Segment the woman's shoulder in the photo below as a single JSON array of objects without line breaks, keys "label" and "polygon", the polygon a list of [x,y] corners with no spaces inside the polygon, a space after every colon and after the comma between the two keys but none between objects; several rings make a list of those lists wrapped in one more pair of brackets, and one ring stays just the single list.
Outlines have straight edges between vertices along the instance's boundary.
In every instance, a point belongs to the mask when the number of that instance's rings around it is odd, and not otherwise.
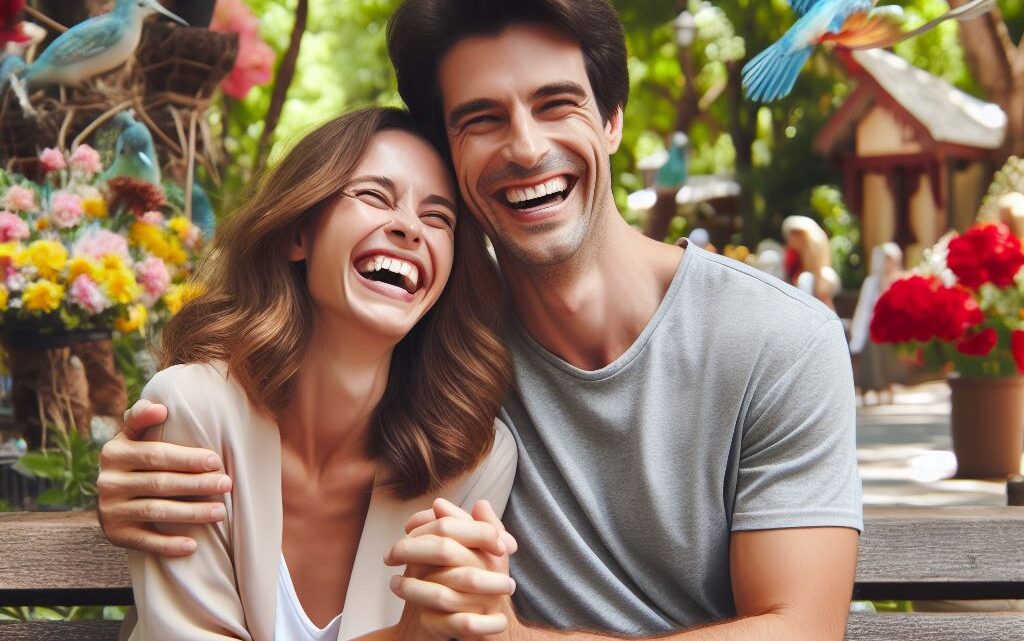
[{"label": "woman's shoulder", "polygon": [[516,441],[511,431],[501,420],[494,419],[495,437],[490,451],[476,468],[450,485],[448,491],[442,491],[441,495],[469,511],[478,500],[488,500],[499,515],[503,513],[514,480],[518,458]]},{"label": "woman's shoulder", "polygon": [[243,388],[229,373],[226,364],[218,362],[175,365],[158,372],[143,389],[142,398],[165,406],[168,411],[168,417],[159,435],[160,440],[188,445],[192,444],[219,450],[216,444],[222,442],[228,431],[238,425],[251,422],[254,413]]}]

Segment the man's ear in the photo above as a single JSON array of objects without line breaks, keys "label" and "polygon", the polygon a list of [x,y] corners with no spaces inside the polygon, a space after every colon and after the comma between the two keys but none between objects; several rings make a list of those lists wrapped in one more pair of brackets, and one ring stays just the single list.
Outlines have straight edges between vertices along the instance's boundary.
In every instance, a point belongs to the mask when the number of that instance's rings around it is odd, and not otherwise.
[{"label": "man's ear", "polygon": [[609,154],[615,154],[618,150],[622,141],[623,123],[623,111],[620,105],[615,111],[608,120],[605,126],[607,138]]},{"label": "man's ear", "polygon": [[305,231],[301,231],[294,234],[289,244],[288,256],[288,260],[292,262],[300,262],[308,259],[308,240]]}]

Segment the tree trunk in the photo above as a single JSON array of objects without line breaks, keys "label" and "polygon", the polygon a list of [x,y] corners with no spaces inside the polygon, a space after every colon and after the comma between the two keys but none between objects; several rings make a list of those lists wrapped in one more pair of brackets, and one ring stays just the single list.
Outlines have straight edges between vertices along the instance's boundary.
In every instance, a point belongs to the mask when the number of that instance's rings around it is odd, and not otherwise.
[{"label": "tree trunk", "polygon": [[254,175],[258,175],[265,164],[273,141],[273,135],[279,122],[290,86],[294,77],[302,39],[307,26],[309,9],[309,0],[298,0],[295,16],[295,20],[288,49],[283,58],[274,80],[274,88],[258,147],[258,154],[254,167]]},{"label": "tree trunk", "polygon": [[[1013,43],[1003,17],[998,7],[993,7],[991,11],[978,18],[960,23],[960,33],[969,66],[989,99],[999,105],[1006,113],[1008,118],[1007,131],[1003,149],[1003,157],[995,160],[1001,161],[1011,155],[1024,156],[1024,38],[1017,44]],[[949,0],[949,4],[953,9],[965,4],[968,0]]]},{"label": "tree trunk", "polygon": [[730,131],[736,155],[736,176],[741,186],[740,205],[742,220],[742,241],[751,248],[759,238],[758,219],[754,206],[752,178],[753,171],[752,156],[752,146],[756,137],[756,115],[758,106],[745,100],[741,74],[742,64],[739,60],[727,64],[729,76],[729,97]]}]

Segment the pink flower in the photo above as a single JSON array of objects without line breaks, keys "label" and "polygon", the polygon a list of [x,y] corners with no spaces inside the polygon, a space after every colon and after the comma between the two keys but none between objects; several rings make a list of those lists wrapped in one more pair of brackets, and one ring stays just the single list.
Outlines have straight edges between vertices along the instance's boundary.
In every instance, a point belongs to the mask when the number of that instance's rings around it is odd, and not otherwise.
[{"label": "pink flower", "polygon": [[59,192],[53,195],[51,202],[51,217],[55,225],[60,228],[69,228],[78,224],[84,212],[82,197],[64,192]]},{"label": "pink flower", "polygon": [[243,0],[218,0],[210,30],[227,33],[235,33],[239,35],[239,49],[232,72],[222,83],[222,88],[227,95],[237,99],[243,99],[255,85],[265,84],[271,80],[275,54],[272,48],[260,39],[258,19],[252,13]]},{"label": "pink flower", "polygon": [[164,294],[170,285],[171,279],[165,263],[161,259],[154,257],[150,257],[136,265],[136,275],[139,282],[143,287],[150,300],[154,301]]},{"label": "pink flower", "polygon": [[86,257],[99,260],[108,255],[115,255],[127,260],[129,259],[128,243],[125,237],[111,231],[102,229],[96,229],[85,234],[72,246],[72,257]]},{"label": "pink flower", "polygon": [[100,172],[102,169],[102,164],[100,154],[94,149],[88,145],[82,144],[77,147],[71,156],[70,163],[72,169],[90,176]]},{"label": "pink flower", "polygon": [[4,243],[14,241],[25,240],[29,235],[30,231],[26,222],[13,213],[6,211],[0,211],[0,242]]},{"label": "pink flower", "polygon": [[71,302],[93,314],[99,313],[111,307],[111,303],[103,293],[99,286],[87,274],[80,274],[73,282],[69,290],[69,294]]},{"label": "pink flower", "polygon": [[36,208],[35,199],[35,192],[30,189],[18,186],[13,186],[8,189],[5,199],[7,208],[15,212],[22,212],[31,211]]},{"label": "pink flower", "polygon": [[141,217],[141,222],[159,227],[163,227],[165,220],[164,215],[159,211],[146,211]]},{"label": "pink flower", "polygon": [[40,155],[40,160],[44,172],[48,173],[65,169],[67,165],[63,154],[59,150],[52,148],[46,148]]}]

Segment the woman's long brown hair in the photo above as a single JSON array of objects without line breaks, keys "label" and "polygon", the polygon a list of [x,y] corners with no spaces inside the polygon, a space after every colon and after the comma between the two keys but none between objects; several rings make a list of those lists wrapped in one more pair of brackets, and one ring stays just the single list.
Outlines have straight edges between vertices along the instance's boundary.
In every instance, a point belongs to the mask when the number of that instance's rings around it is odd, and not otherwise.
[{"label": "woman's long brown hair", "polygon": [[[336,118],[305,137],[262,181],[243,207],[222,225],[198,277],[206,292],[183,308],[164,330],[161,366],[222,360],[247,392],[250,402],[259,409],[279,417],[291,401],[296,375],[309,345],[314,320],[303,267],[288,260],[288,243],[339,196],[368,149],[376,132],[395,129],[421,136],[406,112],[388,108],[367,108]],[[463,212],[456,226],[455,257],[451,277],[437,304],[394,349],[386,391],[373,420],[369,454],[385,463],[394,493],[404,498],[420,495],[475,467],[491,446],[494,437],[493,422],[510,379],[510,359],[501,338],[501,292],[498,273],[486,250],[483,234],[471,216]]]}]

